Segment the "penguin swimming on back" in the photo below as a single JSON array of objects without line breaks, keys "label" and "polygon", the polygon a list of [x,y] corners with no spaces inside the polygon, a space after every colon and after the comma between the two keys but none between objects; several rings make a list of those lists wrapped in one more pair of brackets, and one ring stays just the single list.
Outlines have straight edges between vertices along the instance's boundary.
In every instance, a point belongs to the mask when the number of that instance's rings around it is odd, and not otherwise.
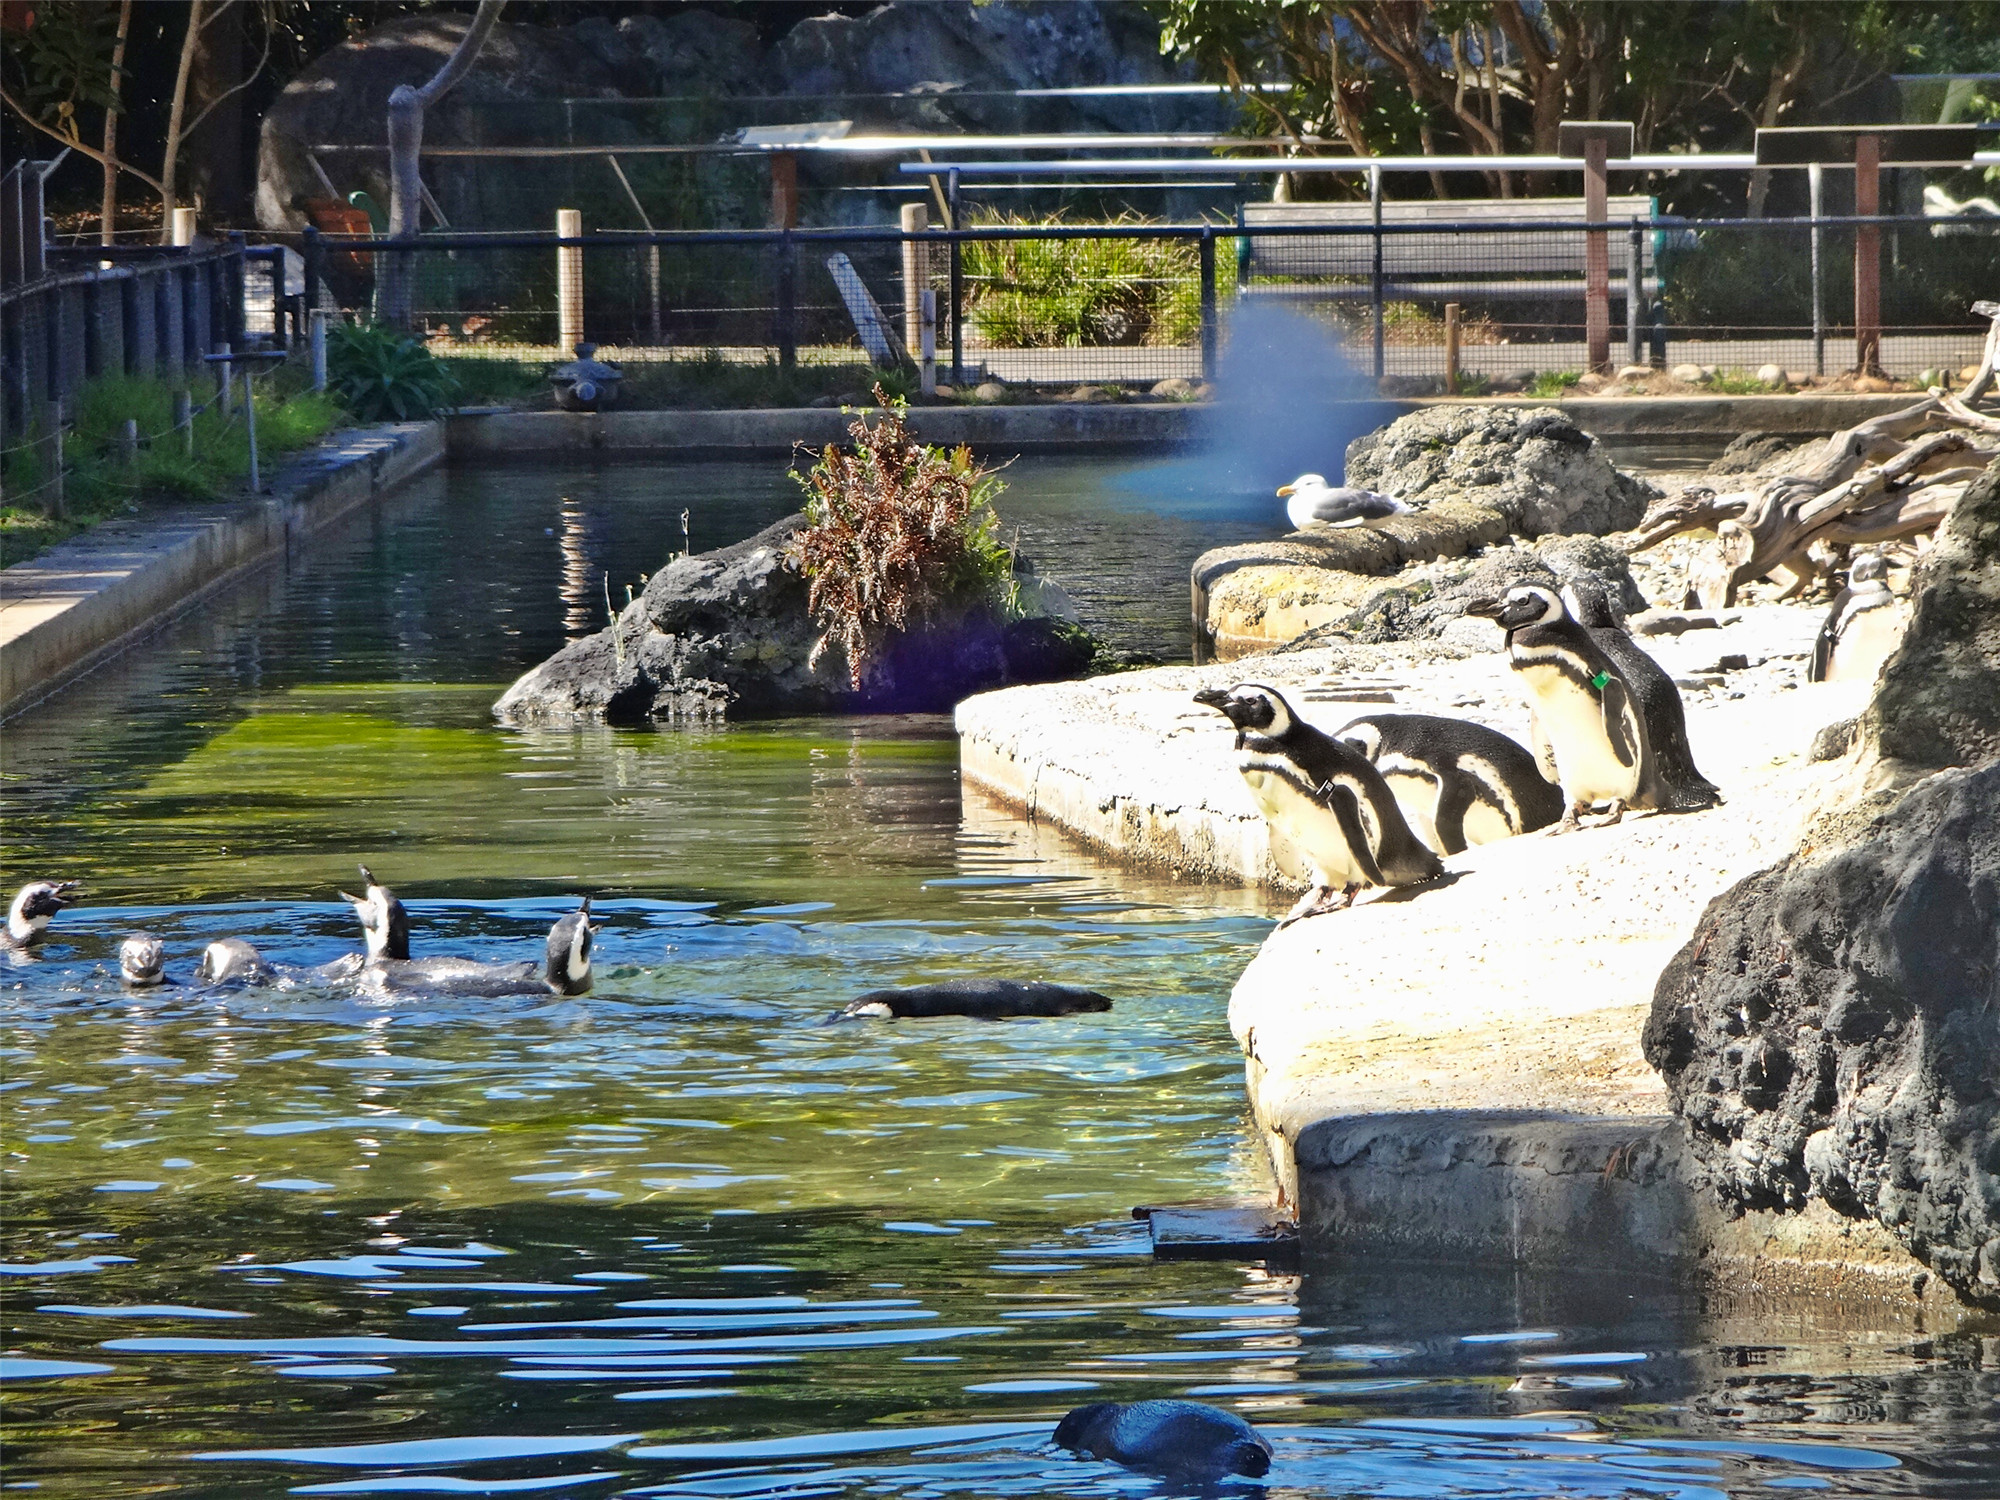
[{"label": "penguin swimming on back", "polygon": [[71,897],[81,887],[77,881],[35,881],[21,887],[10,905],[4,935],[0,935],[0,949],[24,953],[43,940],[50,922],[55,915],[72,902]]},{"label": "penguin swimming on back", "polygon": [[1347,905],[1363,887],[1411,885],[1434,879],[1444,870],[1437,856],[1411,833],[1392,791],[1374,766],[1357,748],[1300,720],[1280,692],[1262,683],[1242,683],[1229,690],[1209,689],[1195,694],[1195,701],[1222,712],[1236,728],[1237,766],[1264,816],[1305,858],[1315,884],[1279,925]]},{"label": "penguin swimming on back", "polygon": [[1511,737],[1472,721],[1423,714],[1383,713],[1360,716],[1338,731],[1339,738],[1355,746],[1380,771],[1415,834],[1439,855],[1455,854],[1469,847],[1539,829],[1556,821],[1563,813],[1562,793],[1543,776],[1534,756]]}]

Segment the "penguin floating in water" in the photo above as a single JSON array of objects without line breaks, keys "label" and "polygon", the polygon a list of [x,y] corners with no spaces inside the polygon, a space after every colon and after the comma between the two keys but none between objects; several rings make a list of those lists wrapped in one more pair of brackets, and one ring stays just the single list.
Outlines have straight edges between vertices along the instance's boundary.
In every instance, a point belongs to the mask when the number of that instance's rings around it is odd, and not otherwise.
[{"label": "penguin floating in water", "polygon": [[1690,811],[1714,805],[1721,796],[1694,768],[1678,692],[1667,678],[1663,694],[1640,662],[1666,676],[1635,644],[1627,650],[1605,639],[1613,634],[1630,644],[1623,632],[1602,627],[1594,631],[1574,618],[1557,592],[1537,585],[1520,585],[1500,598],[1473,601],[1466,612],[1495,620],[1506,630],[1511,664],[1530,698],[1535,754],[1545,777],[1561,786],[1568,807],[1554,832],[1573,832],[1582,813],[1600,802],[1611,804],[1605,825],[1618,822],[1626,810]]},{"label": "penguin floating in water", "polygon": [[81,887],[74,881],[35,881],[21,887],[10,905],[4,935],[0,940],[0,950],[25,953],[43,940],[51,919],[71,902],[72,895]]},{"label": "penguin floating in water", "polygon": [[365,894],[359,897],[340,891],[341,898],[352,904],[363,927],[366,956],[358,975],[365,988],[381,990],[495,997],[551,991],[561,995],[581,995],[591,990],[591,953],[596,927],[590,921],[590,897],[583,897],[579,909],[556,921],[548,936],[545,962],[541,969],[531,962],[492,964],[461,957],[411,958],[408,913],[402,902],[362,864]]},{"label": "penguin floating in water", "polygon": [[1322,475],[1310,473],[1277,490],[1278,497],[1288,497],[1287,514],[1293,526],[1300,531],[1315,524],[1336,528],[1368,527],[1377,528],[1398,516],[1414,514],[1414,507],[1389,495],[1362,488],[1328,486]]},{"label": "penguin floating in water", "polygon": [[1456,854],[1468,847],[1522,834],[1554,823],[1563,813],[1562,793],[1545,779],[1533,755],[1509,736],[1471,721],[1421,714],[1385,713],[1360,716],[1338,731],[1338,737],[1356,747],[1381,773],[1415,834],[1440,855]]},{"label": "penguin floating in water", "polygon": [[1236,727],[1237,766],[1265,818],[1304,856],[1315,884],[1279,925],[1352,904],[1356,892],[1365,887],[1411,885],[1434,879],[1444,872],[1438,856],[1412,835],[1392,791],[1374,765],[1357,748],[1300,720],[1280,693],[1265,684],[1243,683],[1229,690],[1209,689],[1195,694],[1195,701],[1222,712]]},{"label": "penguin floating in water", "polygon": [[1131,1403],[1095,1402],[1073,1409],[1059,1422],[1052,1439],[1059,1446],[1081,1454],[1178,1479],[1213,1482],[1230,1476],[1261,1477],[1269,1472],[1272,1456],[1270,1444],[1239,1416],[1213,1406],[1183,1400],[1157,1399]]},{"label": "penguin floating in water", "polygon": [[206,946],[197,969],[197,978],[210,985],[261,985],[270,983],[279,978],[276,969],[266,961],[252,944],[240,938],[226,938],[213,941]]},{"label": "penguin floating in water", "polygon": [[1809,682],[1873,679],[1898,642],[1903,628],[1897,599],[1887,584],[1888,562],[1878,553],[1856,554],[1849,568],[1847,585],[1837,595],[1816,639],[1808,675]]},{"label": "penguin floating in water", "polygon": [[155,934],[136,931],[123,938],[119,951],[120,977],[128,987],[147,988],[161,985],[166,982],[164,967],[164,945]]},{"label": "penguin floating in water", "polygon": [[855,998],[829,1018],[834,1021],[865,1018],[912,1018],[967,1017],[992,1020],[1020,1017],[1050,1017],[1111,1010],[1112,1000],[1096,992],[1048,982],[995,979],[957,979],[910,987],[878,989]]}]

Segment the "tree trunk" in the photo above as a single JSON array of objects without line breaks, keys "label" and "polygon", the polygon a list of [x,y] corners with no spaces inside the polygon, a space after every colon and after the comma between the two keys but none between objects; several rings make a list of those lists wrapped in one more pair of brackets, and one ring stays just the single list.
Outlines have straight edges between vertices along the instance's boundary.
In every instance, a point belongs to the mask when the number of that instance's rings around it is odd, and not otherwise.
[{"label": "tree trunk", "polygon": [[199,34],[188,77],[186,106],[194,118],[185,135],[202,140],[201,150],[192,153],[182,181],[191,195],[200,201],[205,212],[228,224],[244,221],[248,204],[243,111],[249,0],[213,5]]},{"label": "tree trunk", "polygon": [[189,0],[185,33],[172,99],[161,173],[162,215],[160,244],[172,243],[174,211],[177,205],[176,178],[189,79],[202,25],[206,0]]},{"label": "tree trunk", "polygon": [[[499,16],[505,0],[480,0],[477,12],[450,58],[423,88],[400,85],[389,95],[387,119],[391,196],[388,233],[392,238],[415,239],[421,210],[420,158],[426,109],[454,87],[476,59]],[[412,319],[414,287],[414,254],[392,251],[382,258],[384,281],[380,303],[380,319],[394,328],[409,328]]]},{"label": "tree trunk", "polygon": [[109,87],[111,101],[106,110],[103,133],[103,171],[100,244],[107,246],[114,245],[117,211],[117,181],[120,170],[117,161],[117,128],[122,96],[123,65],[132,14],[132,0],[121,0],[116,35],[111,63]]}]

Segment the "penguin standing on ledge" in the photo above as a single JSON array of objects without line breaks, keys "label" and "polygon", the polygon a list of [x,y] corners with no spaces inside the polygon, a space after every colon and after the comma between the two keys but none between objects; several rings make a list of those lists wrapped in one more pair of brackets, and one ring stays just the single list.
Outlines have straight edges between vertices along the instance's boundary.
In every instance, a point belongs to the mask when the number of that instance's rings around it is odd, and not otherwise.
[{"label": "penguin standing on ledge", "polygon": [[[1466,612],[1495,620],[1506,630],[1511,666],[1527,689],[1532,710],[1535,754],[1545,776],[1560,785],[1569,807],[1553,832],[1575,831],[1581,815],[1599,802],[1611,804],[1604,826],[1618,822],[1627,809],[1694,810],[1719,800],[1716,790],[1693,770],[1691,755],[1682,774],[1693,773],[1694,781],[1668,779],[1650,735],[1644,685],[1628,677],[1594,632],[1572,617],[1558,593],[1538,585],[1521,585],[1501,597],[1472,602]],[[1661,703],[1657,712],[1685,738],[1685,727],[1676,690],[1671,707]]]},{"label": "penguin standing on ledge", "polygon": [[1195,694],[1195,701],[1222,712],[1236,727],[1237,766],[1257,804],[1274,829],[1290,841],[1308,864],[1314,886],[1278,925],[1350,905],[1363,887],[1412,885],[1437,878],[1444,870],[1437,856],[1411,833],[1393,793],[1373,764],[1357,748],[1298,719],[1282,695],[1266,684],[1244,683],[1228,690],[1210,689]]},{"label": "penguin standing on ledge", "polygon": [[1439,855],[1457,854],[1467,847],[1521,834],[1555,823],[1564,810],[1561,792],[1544,778],[1534,756],[1509,736],[1472,721],[1422,714],[1382,713],[1358,717],[1338,732],[1338,737],[1360,750],[1387,782],[1414,833]]}]

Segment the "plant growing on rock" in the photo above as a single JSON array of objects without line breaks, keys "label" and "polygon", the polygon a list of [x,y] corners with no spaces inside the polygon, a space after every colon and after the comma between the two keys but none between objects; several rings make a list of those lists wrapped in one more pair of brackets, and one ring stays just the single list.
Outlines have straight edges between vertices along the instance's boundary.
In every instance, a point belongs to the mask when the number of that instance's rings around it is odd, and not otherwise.
[{"label": "plant growing on rock", "polygon": [[872,426],[864,413],[848,427],[853,446],[828,445],[808,473],[793,475],[807,492],[806,523],[796,532],[786,552],[786,562],[808,580],[808,608],[821,633],[810,658],[814,665],[837,643],[847,658],[851,686],[860,689],[866,667],[891,637],[916,627],[983,610],[1002,620],[1020,614],[1011,550],[1000,541],[992,501],[1003,487],[995,474],[976,465],[967,447],[947,451],[919,443],[906,428],[904,402],[890,400],[878,384],[874,393],[884,410]]}]

